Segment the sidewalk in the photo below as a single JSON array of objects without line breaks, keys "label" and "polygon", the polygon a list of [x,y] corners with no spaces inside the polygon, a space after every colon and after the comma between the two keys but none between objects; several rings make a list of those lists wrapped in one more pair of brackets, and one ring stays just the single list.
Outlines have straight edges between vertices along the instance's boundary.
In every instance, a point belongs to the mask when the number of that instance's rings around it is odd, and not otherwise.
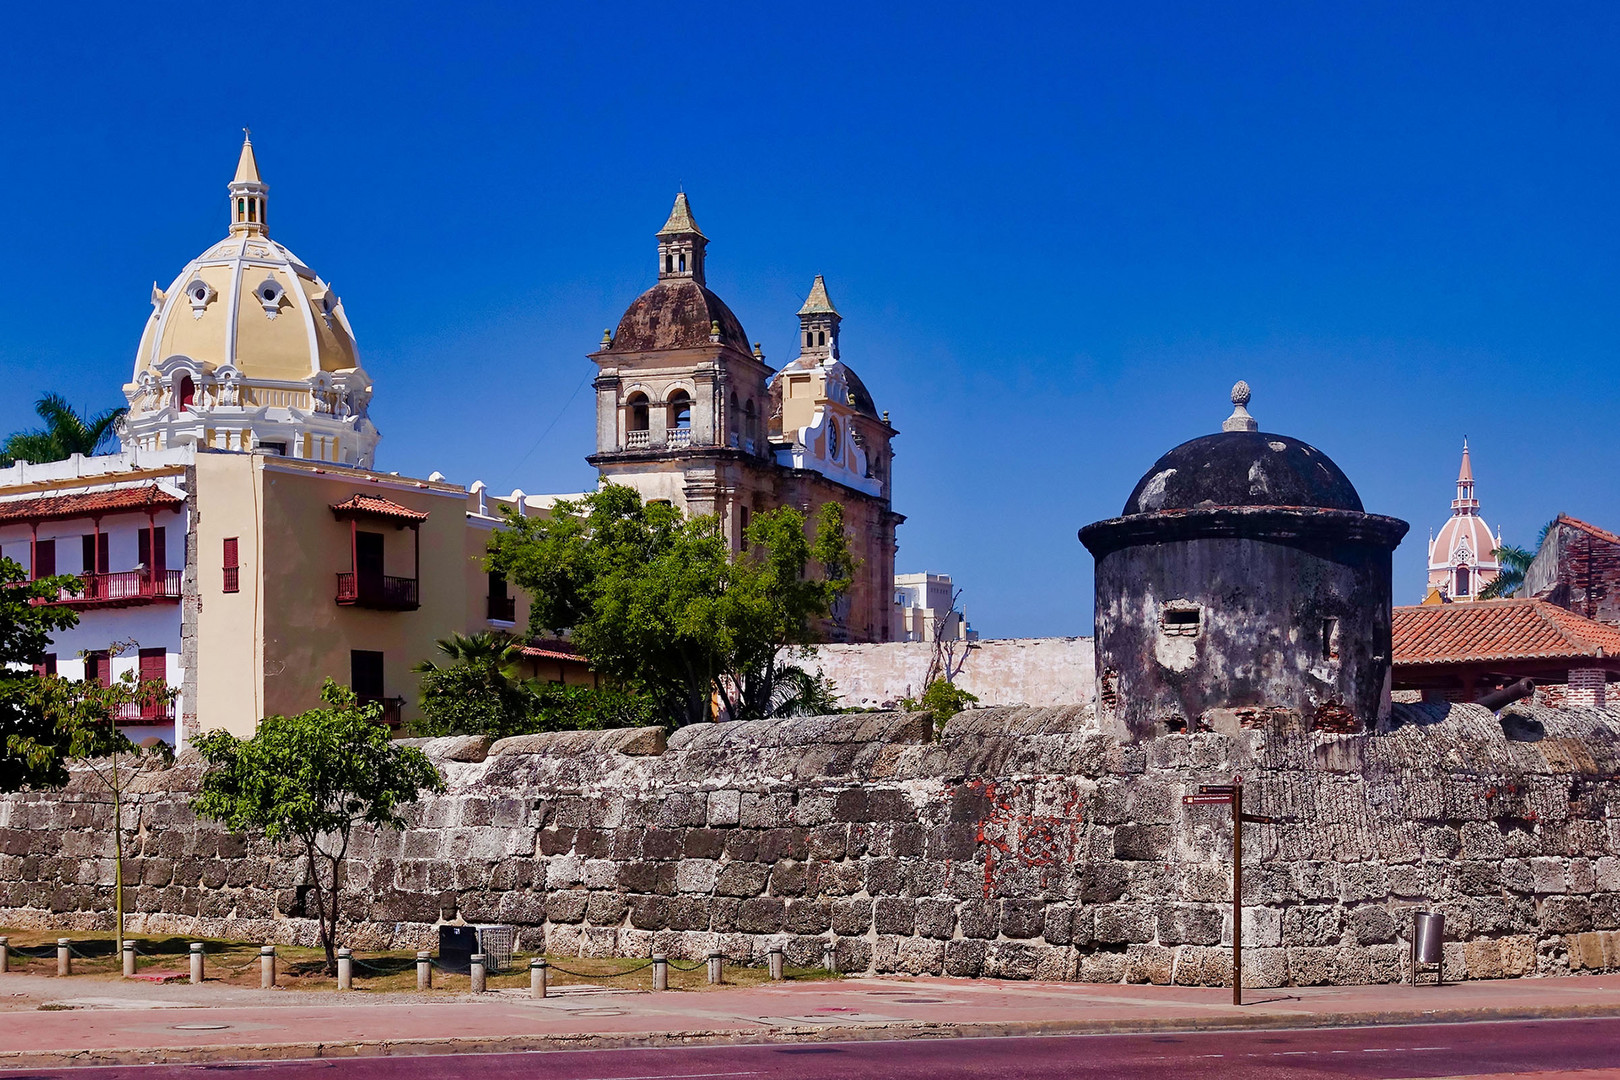
[{"label": "sidewalk", "polygon": [[663,993],[568,987],[541,1001],[513,989],[483,995],[259,990],[204,985],[128,983],[117,978],[0,975],[0,1070],[73,1065],[280,1059],[577,1049],[678,1044],[1281,1028],[1620,1015],[1620,975],[1472,982],[1441,987],[1373,986],[1246,990],[1244,1008],[1231,1006],[1229,989],[891,977]]}]

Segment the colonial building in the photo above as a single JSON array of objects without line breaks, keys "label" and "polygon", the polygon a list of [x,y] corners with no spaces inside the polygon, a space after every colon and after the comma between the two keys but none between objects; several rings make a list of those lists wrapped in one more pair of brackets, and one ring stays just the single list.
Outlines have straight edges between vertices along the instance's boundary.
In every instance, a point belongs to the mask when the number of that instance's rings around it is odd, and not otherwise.
[{"label": "colonial building", "polygon": [[1430,601],[1473,601],[1484,588],[1499,575],[1500,568],[1494,553],[1501,545],[1501,535],[1494,536],[1480,515],[1468,445],[1465,439],[1451,517],[1429,543],[1427,592]]},{"label": "colonial building", "polygon": [[938,640],[976,640],[978,635],[968,623],[966,613],[956,604],[957,592],[950,575],[915,573],[895,575],[895,615],[897,623],[896,641],[932,642]]},{"label": "colonial building", "polygon": [[683,192],[657,236],[657,282],[633,302],[591,358],[597,365],[597,450],[587,459],[607,480],[633,487],[647,500],[666,500],[694,515],[715,515],[733,548],[739,548],[753,514],[789,505],[811,516],[827,501],[842,505],[853,554],[860,562],[854,586],[826,629],[831,639],[857,642],[891,639],[895,529],[905,519],[891,510],[891,440],[896,433],[857,375],[841,360],[840,317],[819,274],[799,311],[798,355],[774,376],[757,342],[751,346],[739,319],[706,284],[706,237],[699,229]]},{"label": "colonial building", "polygon": [[1528,597],[1545,600],[1587,618],[1620,627],[1620,535],[1561,513],[1552,525],[1525,576],[1524,592]]},{"label": "colonial building", "polygon": [[[341,304],[323,281],[266,233],[267,191],[246,142],[230,190],[230,237],[188,265],[168,290],[157,289],[126,392],[132,405],[119,454],[0,469],[0,553],[34,577],[74,575],[79,582],[50,601],[78,611],[79,625],[56,635],[42,667],[65,677],[110,682],[128,672],[177,690],[176,703],[135,707],[119,719],[128,735],[182,745],[202,729],[250,734],[262,716],[310,709],[327,677],[351,686],[395,724],[407,719],[418,692],[414,663],[434,656],[436,640],[456,633],[526,626],[526,601],[482,570],[481,560],[504,505],[526,515],[545,515],[555,497],[493,496],[477,481],[470,487],[373,471],[378,433],[365,414],[373,390]],[[525,655],[532,675],[554,681],[591,682],[591,674],[565,644],[535,643]]]}]

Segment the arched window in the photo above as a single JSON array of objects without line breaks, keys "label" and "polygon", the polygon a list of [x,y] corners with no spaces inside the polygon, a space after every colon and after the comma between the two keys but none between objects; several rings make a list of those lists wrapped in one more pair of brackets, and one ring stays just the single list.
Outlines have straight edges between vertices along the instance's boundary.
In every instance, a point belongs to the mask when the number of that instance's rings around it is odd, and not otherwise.
[{"label": "arched window", "polygon": [[181,408],[188,408],[194,403],[195,395],[195,386],[192,377],[188,374],[182,376],[179,386],[179,404]]},{"label": "arched window", "polygon": [[754,401],[751,397],[745,404],[745,426],[746,438],[751,441],[755,439],[757,434],[756,421],[756,410]]},{"label": "arched window", "polygon": [[841,453],[841,431],[836,419],[829,422],[827,439],[828,453],[830,459],[836,461],[840,459]]},{"label": "arched window", "polygon": [[808,348],[813,347],[813,332],[807,330],[805,333],[805,347]]},{"label": "arched window", "polygon": [[649,415],[650,411],[648,398],[645,394],[638,392],[631,394],[626,402],[628,431],[647,431],[650,426]]},{"label": "arched window", "polygon": [[817,346],[821,347],[826,345],[826,336],[824,331],[817,333]]},{"label": "arched window", "polygon": [[735,392],[730,395],[726,426],[729,432],[734,434],[740,431],[741,417],[739,411],[739,400]]},{"label": "arched window", "polygon": [[691,400],[688,394],[683,390],[676,390],[670,395],[668,402],[670,425],[671,429],[684,430],[691,428]]},{"label": "arched window", "polygon": [[1471,578],[1469,568],[1460,566],[1456,568],[1455,579],[1455,596],[1470,596]]},{"label": "arched window", "polygon": [[685,273],[687,269],[687,261],[685,253],[681,253],[678,257],[678,266],[679,272]]},{"label": "arched window", "polygon": [[673,255],[666,252],[664,260],[664,271],[667,273],[673,273]]}]

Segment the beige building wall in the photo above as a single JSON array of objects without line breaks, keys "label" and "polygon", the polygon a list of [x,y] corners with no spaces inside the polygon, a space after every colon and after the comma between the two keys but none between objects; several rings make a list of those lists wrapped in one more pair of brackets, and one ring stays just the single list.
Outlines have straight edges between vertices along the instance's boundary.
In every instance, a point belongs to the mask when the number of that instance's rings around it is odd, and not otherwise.
[{"label": "beige building wall", "polygon": [[[1064,706],[1091,703],[1095,690],[1094,643],[1090,637],[1060,637],[1052,638],[999,639],[955,643],[961,667],[954,684],[977,696],[982,706],[1001,705]],[[828,677],[835,683],[838,699],[846,707],[878,707],[921,695],[936,650],[933,642],[889,642],[817,645],[803,665]]]},{"label": "beige building wall", "polygon": [[[192,542],[197,571],[197,682],[196,733],[222,729],[241,737],[251,736],[264,712],[264,627],[266,598],[263,541],[264,501],[258,455],[198,453],[195,458],[195,503],[197,510]],[[239,592],[224,592],[223,542],[233,537],[238,539]]]}]

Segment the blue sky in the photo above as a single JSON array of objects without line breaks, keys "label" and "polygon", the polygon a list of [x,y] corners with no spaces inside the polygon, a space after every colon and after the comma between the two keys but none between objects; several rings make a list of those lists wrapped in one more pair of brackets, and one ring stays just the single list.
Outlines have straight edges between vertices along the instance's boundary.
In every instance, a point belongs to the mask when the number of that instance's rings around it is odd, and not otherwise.
[{"label": "blue sky", "polygon": [[163,285],[226,228],[224,195],[243,125],[251,125],[271,195],[271,231],[339,289],[375,380],[381,468],[538,492],[588,487],[593,424],[587,353],[654,275],[653,235],[682,184],[711,243],[709,279],[777,365],[791,359],[796,310],[815,273],[824,273],[844,317],[843,353],[896,423],[895,507],[905,514],[898,568],[954,573],[973,621],[987,637],[1090,633],[1091,561],[1074,537],[1079,525],[1117,513],[1138,476],[1169,446],[1219,428],[1233,380],[1248,379],[1262,428],[1300,436],[1336,458],[1371,509],[1414,523],[1396,558],[1397,601],[1419,598],[1426,536],[1446,520],[1462,437],[1469,436],[1486,520],[1522,544],[1560,510],[1619,527],[1620,7],[1609,4],[812,5],[465,5],[181,8],[39,5],[12,12],[0,53],[0,371],[0,432],[28,424],[36,395],[54,389],[92,408],[120,403],[154,279]]}]

